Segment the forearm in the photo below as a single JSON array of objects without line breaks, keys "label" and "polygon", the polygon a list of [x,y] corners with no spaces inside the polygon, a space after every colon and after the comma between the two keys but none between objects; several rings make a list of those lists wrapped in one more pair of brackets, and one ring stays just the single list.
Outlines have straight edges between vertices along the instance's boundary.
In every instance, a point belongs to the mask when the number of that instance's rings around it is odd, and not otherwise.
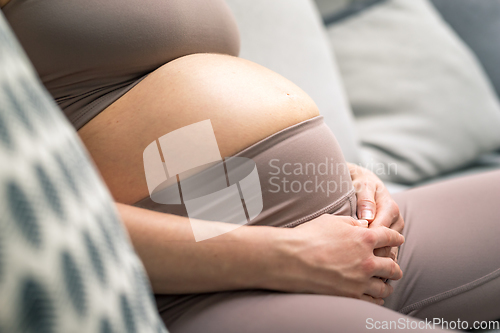
[{"label": "forearm", "polygon": [[[276,259],[279,255],[278,245],[282,237],[287,234],[286,230],[262,226],[243,226],[235,230],[217,237],[200,242],[195,242],[189,220],[183,217],[160,213],[121,204],[116,204],[128,231],[136,251],[142,260],[152,284],[155,293],[192,293],[257,288],[265,287],[269,279],[279,268],[276,263],[281,261]],[[217,223],[203,222],[213,226],[217,228]]]}]

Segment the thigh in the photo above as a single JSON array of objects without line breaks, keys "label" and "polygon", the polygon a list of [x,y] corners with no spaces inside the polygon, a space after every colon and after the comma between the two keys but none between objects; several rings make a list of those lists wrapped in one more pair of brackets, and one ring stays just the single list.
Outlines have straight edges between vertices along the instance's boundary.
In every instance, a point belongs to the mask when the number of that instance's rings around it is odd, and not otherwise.
[{"label": "thigh", "polygon": [[405,244],[400,248],[399,263],[405,275],[401,280],[391,283],[396,290],[386,301],[387,307],[409,315],[424,318],[438,317],[450,320],[458,318],[465,320],[492,320],[500,318],[500,243],[497,238],[500,233],[500,171],[456,179],[407,191],[395,196],[405,220]]},{"label": "thigh", "polygon": [[218,333],[222,332],[249,333],[266,332],[281,333],[304,332],[324,333],[339,332],[351,332],[355,333],[384,328],[384,332],[398,332],[402,329],[409,327],[414,329],[418,327],[430,329],[431,327],[391,310],[363,301],[341,297],[318,295],[280,293],[261,291],[244,291],[236,292],[219,293],[203,297],[197,301],[175,321],[169,321],[168,313],[161,313],[171,333]]}]

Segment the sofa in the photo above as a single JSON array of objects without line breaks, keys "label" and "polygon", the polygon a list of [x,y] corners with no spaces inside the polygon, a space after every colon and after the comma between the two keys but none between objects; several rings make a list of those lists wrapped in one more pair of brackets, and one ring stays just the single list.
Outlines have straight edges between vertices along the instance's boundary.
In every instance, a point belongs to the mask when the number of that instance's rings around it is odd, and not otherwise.
[{"label": "sofa", "polygon": [[[500,68],[497,63],[500,58],[500,0],[494,0],[272,0],[226,0],[236,17],[242,38],[240,56],[276,71],[296,84],[309,94],[316,103],[327,124],[335,134],[347,161],[370,168],[382,178],[391,194],[444,180],[500,168]],[[401,174],[388,174],[388,165],[395,165],[402,170]],[[480,332],[500,333],[500,330],[476,330]],[[383,173],[376,172],[381,166]]]},{"label": "sofa", "polygon": [[[153,306],[151,289],[146,279],[144,269],[133,249],[115,210],[110,196],[76,135],[40,83],[0,13],[0,156],[2,160],[0,167],[0,332],[78,332],[113,331],[167,332]],[[393,192],[443,179],[500,167],[500,157],[496,136],[495,99],[499,90],[493,51],[487,42],[478,42],[474,34],[486,35],[481,24],[467,24],[474,29],[466,29],[460,22],[471,19],[468,0],[435,0],[431,3],[420,1],[419,7],[405,7],[404,2],[397,1],[304,0],[227,0],[237,19],[242,37],[241,56],[271,68],[294,82],[312,96],[338,140],[348,161],[368,166],[371,158],[376,159],[375,168],[394,162],[385,158],[383,144],[376,145],[363,127],[368,118],[359,97],[355,90],[357,84],[351,68],[349,50],[360,45],[341,45],[340,40],[351,28],[342,25],[373,14],[368,21],[383,18],[385,10],[392,14],[409,13],[414,8],[422,15],[433,12],[432,23],[444,25],[448,40],[457,39],[448,46],[461,51],[463,56],[460,60],[472,63],[475,71],[469,78],[479,85],[478,96],[469,97],[484,104],[484,115],[492,117],[476,131],[457,120],[448,129],[464,128],[481,137],[473,145],[449,149],[452,154],[465,155],[448,164],[435,162],[427,168],[419,168],[419,163],[427,161],[428,156],[409,155],[394,163],[407,171],[402,175],[380,174]],[[479,6],[492,6],[481,10],[490,15],[500,2],[483,0]],[[405,142],[406,138],[399,133],[390,133],[394,140]],[[444,140],[445,145],[436,154],[458,142]],[[424,140],[436,134],[416,131]],[[360,31],[367,26],[362,22],[355,26]],[[495,31],[489,24],[490,34],[496,39]],[[458,84],[455,89],[464,89],[464,82]],[[449,8],[450,1],[461,5]],[[377,104],[376,111],[384,109]]]},{"label": "sofa", "polygon": [[[370,168],[379,175],[393,193],[417,186],[455,177],[500,168],[500,111],[499,104],[500,78],[495,61],[500,58],[500,40],[494,48],[486,42],[499,40],[500,25],[493,9],[500,10],[500,1],[492,0],[478,2],[446,0],[315,0],[291,0],[257,1],[227,0],[236,17],[242,39],[240,56],[258,63],[279,73],[299,86],[313,98],[325,120],[337,137],[347,161]],[[398,169],[390,175],[390,166]]]},{"label": "sofa", "polygon": [[41,83],[0,10],[0,332],[16,333],[21,332],[53,333],[66,332],[121,332],[168,333],[157,312],[150,284],[141,261],[135,252],[112,198],[73,128]]}]

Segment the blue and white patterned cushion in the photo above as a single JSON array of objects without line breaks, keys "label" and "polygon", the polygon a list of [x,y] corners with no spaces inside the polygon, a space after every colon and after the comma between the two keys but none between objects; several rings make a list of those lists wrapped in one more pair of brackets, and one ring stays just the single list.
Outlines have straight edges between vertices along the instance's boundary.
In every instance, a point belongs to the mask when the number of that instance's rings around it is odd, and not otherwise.
[{"label": "blue and white patterned cushion", "polygon": [[96,332],[100,333],[121,332],[167,332],[157,313],[142,264],[133,249],[115,210],[110,195],[97,174],[76,134],[40,83],[0,12],[0,333],[30,332],[43,333]]}]

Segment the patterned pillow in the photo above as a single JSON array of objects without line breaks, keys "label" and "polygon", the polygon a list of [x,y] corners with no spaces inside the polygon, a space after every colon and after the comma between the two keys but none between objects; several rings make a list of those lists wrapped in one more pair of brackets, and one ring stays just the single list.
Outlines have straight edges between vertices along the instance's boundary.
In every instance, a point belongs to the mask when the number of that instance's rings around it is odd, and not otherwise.
[{"label": "patterned pillow", "polygon": [[111,198],[91,164],[75,133],[40,84],[22,51],[19,47],[0,12],[0,296],[0,332],[35,332],[39,333],[74,332],[167,332],[153,305],[152,293],[140,261],[132,248],[112,203]]}]

